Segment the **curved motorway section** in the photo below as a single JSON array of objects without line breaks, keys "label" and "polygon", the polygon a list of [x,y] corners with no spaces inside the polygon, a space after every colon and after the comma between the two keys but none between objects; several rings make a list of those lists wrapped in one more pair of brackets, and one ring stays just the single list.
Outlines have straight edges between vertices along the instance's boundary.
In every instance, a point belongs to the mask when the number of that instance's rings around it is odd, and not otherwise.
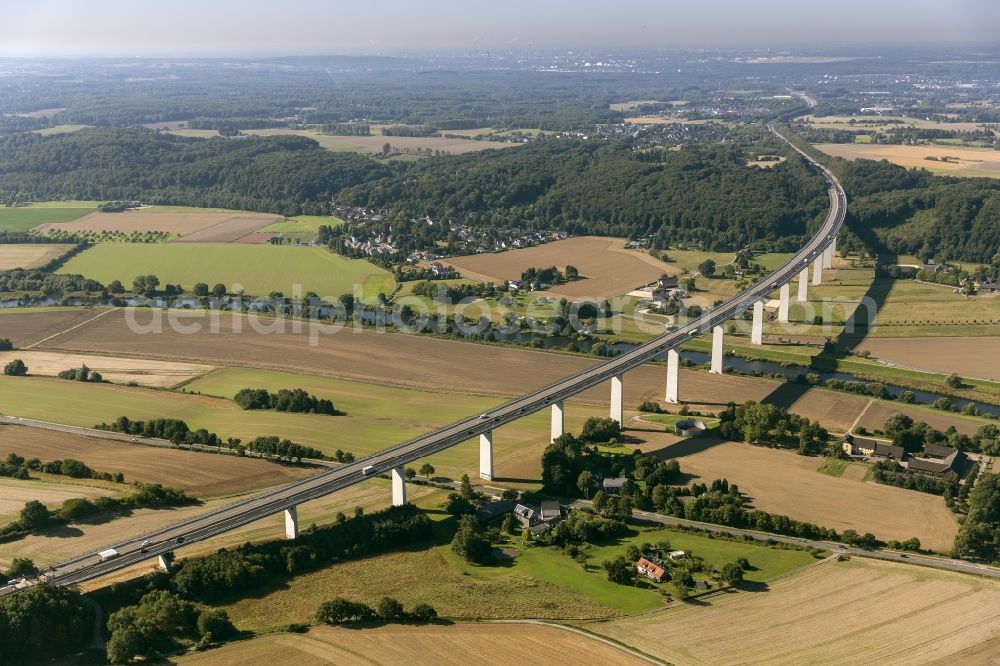
[{"label": "curved motorway section", "polygon": [[[118,552],[113,559],[102,560],[96,551],[60,564],[44,576],[47,581],[59,585],[70,585],[96,578],[179,548],[179,537],[186,543],[201,541],[337,491],[454,446],[571,397],[587,389],[621,375],[680,346],[689,339],[710,332],[713,328],[742,313],[784,285],[790,283],[834,241],[843,224],[846,211],[846,196],[835,176],[800,150],[802,155],[822,174],[828,183],[830,211],[818,233],[792,258],[748,290],[684,325],[619,356],[527,394],[482,414],[475,415],[356,462],[280,487],[160,530],[107,547]],[[768,129],[782,140],[788,140],[769,124]],[[0,594],[15,590],[5,587]]]}]

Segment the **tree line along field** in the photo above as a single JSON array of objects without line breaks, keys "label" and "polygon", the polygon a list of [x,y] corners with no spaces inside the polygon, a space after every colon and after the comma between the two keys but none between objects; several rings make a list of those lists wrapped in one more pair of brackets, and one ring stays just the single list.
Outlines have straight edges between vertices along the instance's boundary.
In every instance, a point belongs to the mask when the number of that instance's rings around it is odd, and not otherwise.
[{"label": "tree line along field", "polygon": [[296,284],[303,295],[309,291],[334,299],[343,294],[352,292],[357,284],[365,297],[374,297],[380,292],[391,293],[395,284],[390,273],[366,261],[347,259],[318,247],[275,246],[214,243],[120,244],[100,243],[72,258],[58,272],[66,274],[80,274],[107,284],[116,279],[129,286],[137,275],[154,274],[165,284],[180,284],[188,290],[198,281],[211,285],[221,282],[232,291],[240,284],[245,294],[265,296],[276,290],[290,297]]},{"label": "tree line along field", "polygon": [[[518,666],[525,663],[601,663],[628,666],[648,663],[610,644],[556,627],[533,624],[508,624],[461,624],[409,627],[387,626],[356,631],[352,629],[322,626],[313,628],[306,634],[275,634],[228,645],[210,652],[183,656],[175,661],[183,666],[217,665],[222,666],[271,663],[293,663],[306,666],[334,663],[349,666],[406,662],[418,655],[429,663],[458,666],[485,661],[494,666]],[[484,656],[485,645],[492,646]]]},{"label": "tree line along field", "polygon": [[[849,562],[825,562],[799,574],[769,583],[767,594],[721,594],[705,599],[705,605],[685,604],[663,611],[632,618],[584,624],[585,629],[628,645],[669,663],[697,665],[734,662],[795,664],[812,663],[869,664],[990,663],[1000,632],[1000,586],[991,579],[854,557]],[[956,660],[960,655],[979,656],[972,661]]]}]

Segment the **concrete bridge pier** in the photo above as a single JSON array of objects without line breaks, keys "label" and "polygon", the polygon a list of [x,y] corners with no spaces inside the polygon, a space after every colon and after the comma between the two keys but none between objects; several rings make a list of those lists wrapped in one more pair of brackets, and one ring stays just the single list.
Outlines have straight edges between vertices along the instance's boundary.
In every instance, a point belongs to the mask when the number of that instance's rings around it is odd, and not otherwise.
[{"label": "concrete bridge pier", "polygon": [[779,323],[789,323],[790,291],[790,284],[785,283],[780,289],[779,296],[779,306],[777,319]]},{"label": "concrete bridge pier", "polygon": [[723,345],[724,331],[722,326],[714,326],[713,331],[712,349],[711,360],[710,373],[723,374],[723,368],[724,354]]},{"label": "concrete bridge pier", "polygon": [[491,430],[480,435],[480,478],[486,480],[492,480],[494,471],[493,458],[493,431]]},{"label": "concrete bridge pier", "polygon": [[833,244],[827,246],[823,253],[823,268],[832,268],[833,250]]},{"label": "concrete bridge pier", "polygon": [[393,506],[401,506],[406,504],[406,491],[404,471],[404,466],[399,466],[391,470],[392,490],[392,502]]},{"label": "concrete bridge pier", "polygon": [[610,413],[610,418],[616,420],[620,425],[624,427],[623,394],[623,375],[616,375],[611,378],[611,390]]},{"label": "concrete bridge pier", "polygon": [[551,418],[550,435],[552,441],[563,435],[565,431],[565,418],[564,401],[559,401],[551,404]]},{"label": "concrete bridge pier", "polygon": [[762,301],[756,301],[753,306],[753,315],[751,335],[751,343],[755,345],[762,345],[763,323],[763,315],[764,305]]},{"label": "concrete bridge pier", "polygon": [[290,540],[296,539],[298,535],[298,525],[297,506],[293,506],[284,511],[285,525],[285,530],[286,538]]},{"label": "concrete bridge pier", "polygon": [[665,400],[669,403],[679,403],[679,354],[676,350],[670,349],[667,354],[667,368],[666,391]]},{"label": "concrete bridge pier", "polygon": [[813,261],[812,282],[813,285],[818,285],[822,284],[823,257],[819,256]]},{"label": "concrete bridge pier", "polygon": [[837,240],[836,235],[832,240],[830,245],[831,257],[835,256],[837,252]]},{"label": "concrete bridge pier", "polygon": [[808,266],[800,271],[799,278],[797,298],[797,301],[802,302],[806,302],[808,299],[808,291],[809,271]]},{"label": "concrete bridge pier", "polygon": [[157,567],[167,573],[172,572],[172,564],[174,557],[172,551],[170,551],[159,555],[157,559]]}]

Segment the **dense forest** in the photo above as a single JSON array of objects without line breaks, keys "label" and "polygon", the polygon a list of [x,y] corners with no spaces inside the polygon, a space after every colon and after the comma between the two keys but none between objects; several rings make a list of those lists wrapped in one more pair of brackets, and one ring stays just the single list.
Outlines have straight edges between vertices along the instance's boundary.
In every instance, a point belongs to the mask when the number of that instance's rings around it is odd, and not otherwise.
[{"label": "dense forest", "polygon": [[840,162],[837,167],[843,184],[851,199],[849,207],[849,223],[872,230],[889,251],[899,254],[913,254],[926,259],[988,263],[1000,258],[1000,181],[936,176],[925,170],[910,170],[882,161],[857,160],[852,162]]},{"label": "dense forest", "polygon": [[343,188],[384,176],[389,169],[356,153],[335,153],[322,149],[311,139],[293,136],[221,138],[207,140],[183,138],[144,129],[93,128],[70,134],[42,137],[31,133],[0,138],[0,201],[22,201],[51,199],[142,200],[147,203],[164,203],[251,210],[287,214],[322,214],[328,212],[330,198]]},{"label": "dense forest", "polygon": [[[828,204],[822,178],[796,157],[767,170],[747,166],[740,150],[732,145],[692,146],[676,151],[635,151],[625,142],[565,142],[545,142],[497,154],[481,153],[416,163],[407,170],[345,190],[336,198],[344,203],[390,210],[384,225],[394,224],[397,238],[434,235],[434,228],[406,229],[407,220],[424,216],[488,227],[513,226],[562,229],[574,233],[627,236],[656,236],[658,246],[683,242],[696,243],[710,250],[736,249],[758,240],[775,249],[794,250],[822,218]],[[437,234],[446,235],[449,229],[437,226]]]}]

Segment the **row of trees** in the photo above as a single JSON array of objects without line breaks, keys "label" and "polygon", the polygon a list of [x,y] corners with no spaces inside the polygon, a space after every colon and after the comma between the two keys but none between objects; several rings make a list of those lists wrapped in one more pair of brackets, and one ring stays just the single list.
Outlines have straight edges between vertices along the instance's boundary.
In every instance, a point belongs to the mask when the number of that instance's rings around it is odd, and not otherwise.
[{"label": "row of trees", "polygon": [[27,459],[12,452],[0,463],[0,476],[26,480],[32,471],[67,476],[74,478],[89,478],[124,483],[124,477],[122,473],[97,472],[81,461],[72,458],[58,459],[43,463],[38,457]]}]

